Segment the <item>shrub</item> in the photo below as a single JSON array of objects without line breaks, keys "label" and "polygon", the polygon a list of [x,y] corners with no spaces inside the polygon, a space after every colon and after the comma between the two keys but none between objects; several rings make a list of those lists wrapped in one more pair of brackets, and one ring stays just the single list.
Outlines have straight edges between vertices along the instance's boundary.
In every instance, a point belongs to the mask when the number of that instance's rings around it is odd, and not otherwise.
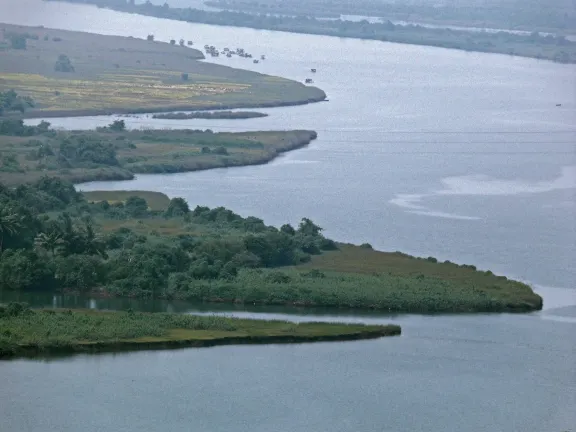
[{"label": "shrub", "polygon": [[70,73],[75,71],[75,69],[70,60],[68,56],[61,54],[58,58],[55,64],[54,69],[56,72],[61,72]]}]

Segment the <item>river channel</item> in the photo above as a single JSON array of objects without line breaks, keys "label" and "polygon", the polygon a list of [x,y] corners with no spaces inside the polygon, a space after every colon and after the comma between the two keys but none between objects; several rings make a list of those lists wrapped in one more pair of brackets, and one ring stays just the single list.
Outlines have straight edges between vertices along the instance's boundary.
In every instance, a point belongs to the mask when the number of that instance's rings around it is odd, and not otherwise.
[{"label": "river channel", "polygon": [[[229,347],[115,355],[82,356],[46,361],[17,361],[0,363],[0,414],[3,431],[102,431],[208,430],[219,431],[564,431],[576,425],[575,331],[576,327],[576,79],[576,67],[520,58],[396,44],[183,23],[131,15],[86,6],[23,0],[30,7],[1,10],[0,21],[137,37],[153,33],[158,40],[193,39],[197,45],[240,46],[268,58],[257,65],[239,58],[218,58],[216,62],[304,81],[316,67],[315,83],[327,93],[330,101],[298,107],[266,109],[270,117],[238,121],[156,121],[145,115],[124,118],[129,127],[192,127],[226,131],[304,128],[318,130],[319,138],[305,149],[289,153],[267,165],[162,176],[141,175],[133,181],[83,184],[83,190],[112,189],[155,190],[188,199],[192,205],[226,206],[242,214],[258,216],[271,224],[294,223],[305,215],[325,227],[328,237],[356,243],[371,242],[375,247],[472,264],[527,281],[545,297],[545,311],[532,314],[399,316],[277,309],[225,309],[190,304],[44,296],[20,298],[35,305],[223,313],[300,320],[354,320],[398,323],[404,328],[402,337],[372,341],[285,346]],[[79,129],[110,124],[113,117],[48,119],[56,127]]]}]

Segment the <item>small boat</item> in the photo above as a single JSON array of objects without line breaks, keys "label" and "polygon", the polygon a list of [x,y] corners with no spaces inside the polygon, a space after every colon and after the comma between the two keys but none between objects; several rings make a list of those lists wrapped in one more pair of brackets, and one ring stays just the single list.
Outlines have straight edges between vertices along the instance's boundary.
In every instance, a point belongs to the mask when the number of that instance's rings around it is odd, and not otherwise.
[{"label": "small boat", "polygon": [[253,61],[254,65],[255,64],[259,63],[259,60],[255,59]]},{"label": "small boat", "polygon": [[560,107],[563,105],[561,104],[556,104],[556,107]]},{"label": "small boat", "polygon": [[226,57],[231,58],[232,56],[232,54],[228,53],[226,56]]},{"label": "small boat", "polygon": [[261,60],[265,60],[266,59],[265,55],[261,55]]},{"label": "small boat", "polygon": [[312,68],[311,71],[312,73],[316,73],[317,70],[314,68]]},{"label": "small boat", "polygon": [[307,84],[313,83],[313,80],[309,78],[308,77],[305,81],[306,85]]}]

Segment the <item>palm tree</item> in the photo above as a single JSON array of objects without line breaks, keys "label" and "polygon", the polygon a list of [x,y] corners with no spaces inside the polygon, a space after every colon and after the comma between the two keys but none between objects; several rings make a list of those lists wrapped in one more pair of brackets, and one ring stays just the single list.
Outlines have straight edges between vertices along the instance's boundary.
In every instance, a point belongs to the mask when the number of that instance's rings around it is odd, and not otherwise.
[{"label": "palm tree", "polygon": [[84,226],[82,236],[82,240],[84,243],[84,249],[86,254],[93,255],[98,255],[103,258],[107,258],[107,254],[105,250],[105,244],[101,240],[100,236],[95,231],[91,220],[87,219]]},{"label": "palm tree", "polygon": [[14,235],[18,233],[23,227],[23,217],[14,210],[10,208],[0,208],[0,254],[3,250],[3,246],[4,238],[6,234],[10,235]]},{"label": "palm tree", "polygon": [[62,238],[62,234],[56,231],[52,231],[48,233],[43,232],[37,235],[34,242],[36,247],[43,249],[50,252],[53,258],[57,250],[63,246],[64,242]]}]

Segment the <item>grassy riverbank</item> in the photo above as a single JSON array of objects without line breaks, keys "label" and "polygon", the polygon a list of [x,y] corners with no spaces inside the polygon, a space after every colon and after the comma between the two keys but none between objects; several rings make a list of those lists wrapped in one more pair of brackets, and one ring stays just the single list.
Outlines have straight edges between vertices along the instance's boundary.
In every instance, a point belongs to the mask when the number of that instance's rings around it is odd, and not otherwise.
[{"label": "grassy riverbank", "polygon": [[[204,58],[202,53],[187,46],[128,38],[32,27],[17,26],[0,23],[0,29],[4,29],[7,39],[23,40],[22,46],[16,49],[9,43],[0,46],[0,91],[12,89],[35,100],[35,106],[23,113],[27,117],[47,117],[149,112],[267,107],[304,104],[324,100],[326,95],[319,89],[286,79],[198,61]],[[55,71],[58,58],[63,54],[71,63],[64,62],[68,71]]]},{"label": "grassy riverbank", "polygon": [[183,21],[217,25],[233,26],[298,33],[377,40],[400,43],[430,46],[489,53],[497,53],[549,60],[565,63],[576,63],[576,42],[570,41],[563,37],[543,36],[536,33],[529,35],[520,35],[503,32],[496,33],[463,31],[446,29],[427,28],[422,26],[400,26],[388,21],[380,23],[357,22],[336,20],[323,20],[306,17],[277,16],[268,14],[255,15],[249,13],[226,11],[216,12],[185,8],[176,8],[148,3],[140,4],[132,4],[122,0],[67,0],[73,3],[92,4],[120,11]]},{"label": "grassy riverbank", "polygon": [[108,312],[81,310],[30,310],[19,304],[11,304],[6,307],[0,307],[0,359],[18,356],[38,356],[55,354],[59,355],[84,352],[88,353],[196,347],[235,344],[292,343],[369,339],[401,334],[400,327],[393,325],[374,325],[327,323],[297,323],[229,318],[214,316],[200,316],[160,313]]},{"label": "grassy riverbank", "polygon": [[0,181],[10,186],[36,180],[46,175],[58,176],[76,183],[98,180],[116,180],[131,179],[136,173],[166,173],[185,172],[226,167],[242,166],[266,163],[277,157],[281,153],[307,146],[317,135],[312,131],[283,131],[232,133],[215,133],[199,130],[125,130],[121,120],[111,127],[90,131],[53,131],[45,124],[40,127],[28,127],[16,120],[3,120],[0,116]]}]

